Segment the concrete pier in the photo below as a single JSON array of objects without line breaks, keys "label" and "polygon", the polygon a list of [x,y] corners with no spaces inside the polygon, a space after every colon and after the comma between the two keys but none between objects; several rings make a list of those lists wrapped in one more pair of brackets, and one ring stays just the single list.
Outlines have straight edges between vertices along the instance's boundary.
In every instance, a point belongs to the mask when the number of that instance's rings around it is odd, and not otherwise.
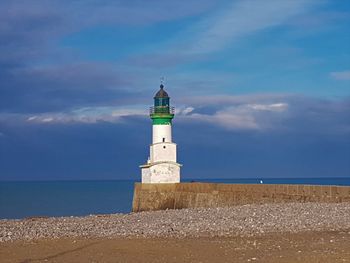
[{"label": "concrete pier", "polygon": [[326,186],[316,185],[258,184],[237,184],[203,183],[185,183],[163,184],[147,184],[135,183],[133,201],[133,212],[143,211],[173,209],[208,207],[223,207],[246,204],[257,203],[286,202],[350,202],[350,186]]}]

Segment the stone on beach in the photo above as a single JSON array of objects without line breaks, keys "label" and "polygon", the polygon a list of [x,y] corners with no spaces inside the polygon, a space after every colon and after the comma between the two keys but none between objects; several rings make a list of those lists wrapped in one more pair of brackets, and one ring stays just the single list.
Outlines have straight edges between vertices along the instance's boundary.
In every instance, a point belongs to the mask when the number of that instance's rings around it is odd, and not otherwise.
[{"label": "stone on beach", "polygon": [[18,220],[10,219],[0,220],[0,242],[22,240],[30,241],[35,239],[76,237],[95,238],[136,237],[154,238],[217,237],[248,236],[257,236],[269,233],[284,232],[295,233],[309,231],[345,231],[350,233],[350,203],[285,203],[253,204],[222,208],[207,208],[172,210],[144,212],[125,214],[93,215],[81,217],[31,218]]}]

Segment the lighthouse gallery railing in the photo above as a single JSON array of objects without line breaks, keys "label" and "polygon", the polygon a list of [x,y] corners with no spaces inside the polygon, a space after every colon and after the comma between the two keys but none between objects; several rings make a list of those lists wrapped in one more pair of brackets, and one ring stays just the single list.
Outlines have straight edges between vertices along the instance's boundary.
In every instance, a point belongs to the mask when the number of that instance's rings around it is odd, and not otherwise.
[{"label": "lighthouse gallery railing", "polygon": [[160,106],[154,107],[155,106],[151,107],[150,108],[150,114],[175,114],[175,107],[164,106]]}]

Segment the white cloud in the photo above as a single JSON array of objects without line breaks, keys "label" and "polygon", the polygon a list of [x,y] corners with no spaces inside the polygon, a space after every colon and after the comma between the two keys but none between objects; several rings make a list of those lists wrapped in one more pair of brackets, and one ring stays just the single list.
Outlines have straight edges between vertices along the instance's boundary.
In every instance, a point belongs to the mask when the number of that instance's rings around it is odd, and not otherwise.
[{"label": "white cloud", "polygon": [[[229,129],[236,130],[244,129],[247,130],[263,130],[272,128],[275,118],[280,118],[283,113],[287,111],[289,104],[285,102],[280,102],[270,103],[262,101],[259,103],[249,103],[249,97],[249,96],[243,97],[245,96],[240,97],[226,96],[228,97],[223,97],[221,102],[215,100],[219,108],[210,114],[201,113],[199,109],[197,113],[193,107],[187,107],[192,110],[187,114],[182,114],[179,116],[181,121],[194,121],[205,122],[224,127]],[[250,100],[255,101],[258,100],[252,96]]]},{"label": "white cloud", "polygon": [[[224,127],[226,129],[234,131],[239,130],[243,130],[265,132],[275,131],[300,132],[307,130],[317,133],[328,134],[349,134],[350,128],[348,118],[350,106],[349,98],[341,100],[330,100],[310,98],[302,96],[293,95],[269,94],[252,94],[243,96],[194,96],[185,101],[182,97],[179,101],[185,104],[177,106],[176,118],[175,123],[187,123],[186,126],[195,128],[196,123],[202,125],[206,124],[216,128]],[[63,125],[71,123],[94,123],[105,122],[116,123],[129,122],[127,117],[138,116],[146,121],[148,117],[147,105],[130,105],[126,107],[93,107],[81,108],[67,112],[45,113],[33,115],[17,113],[0,113],[0,123],[5,123],[14,124],[26,122],[41,125],[49,125],[53,123],[57,123]]]},{"label": "white cloud", "polygon": [[260,93],[262,94],[255,93],[257,94],[237,95],[217,95],[205,96],[207,95],[201,96],[186,96],[179,98],[179,100],[196,108],[197,107],[213,105],[223,105],[221,106],[230,105],[240,105],[244,104],[255,105],[253,104],[261,105],[259,104],[268,105],[273,104],[284,103],[282,102],[296,95],[286,93],[282,94],[274,93]]},{"label": "white cloud", "polygon": [[[212,99],[211,103],[218,106],[217,110],[210,114],[204,114],[197,110],[196,106],[181,106],[177,108],[176,114],[179,121],[192,121],[205,122],[231,129],[247,129],[249,130],[264,129],[268,127],[268,123],[262,120],[261,116],[269,116],[284,112],[288,107],[288,103],[276,101],[276,98],[269,96],[221,96]],[[134,116],[143,116],[147,119],[147,106],[143,105],[135,105],[127,108],[111,107],[89,107],[81,108],[66,112],[46,113],[38,114],[26,117],[27,122],[47,124],[52,123],[88,123],[109,122],[114,123],[122,121],[123,117]],[[206,97],[191,97],[192,103],[197,101],[197,105],[202,105],[210,106],[210,103],[201,103],[202,100],[206,101]],[[264,100],[273,100],[274,102]]]},{"label": "white cloud", "polygon": [[256,119],[253,115],[254,114],[245,113],[243,114],[233,109],[228,109],[226,110],[220,111],[213,115],[213,119],[214,123],[217,122],[222,126],[223,126],[230,129],[259,129],[260,127]]},{"label": "white cloud", "polygon": [[36,117],[38,116],[30,116],[32,117],[28,117],[27,120],[28,121],[33,121],[38,118]]},{"label": "white cloud", "polygon": [[101,121],[110,122],[116,122],[120,121],[122,117],[143,115],[147,114],[145,106],[144,109],[132,108],[127,109],[123,108],[107,107],[84,107],[86,108],[81,108],[67,112],[49,113],[44,113],[39,115],[28,117],[27,120],[29,122],[44,123],[67,123],[71,122],[90,123],[96,123]]},{"label": "white cloud", "polygon": [[272,104],[248,104],[247,107],[249,107],[255,110],[260,111],[280,111],[278,112],[284,111],[288,108],[288,104],[286,103],[276,103]]},{"label": "white cloud", "polygon": [[44,117],[46,118],[42,118],[41,121],[44,122],[50,122],[54,121],[54,118],[52,117]]},{"label": "white cloud", "polygon": [[187,51],[191,53],[206,53],[219,50],[227,46],[234,41],[244,36],[276,26],[286,23],[288,20],[298,15],[305,13],[315,2],[306,0],[286,1],[267,0],[263,1],[259,0],[252,0],[250,1],[241,1],[235,2],[226,8],[222,9],[213,16],[201,21],[197,26],[191,29],[194,38],[192,43]]},{"label": "white cloud", "polygon": [[331,72],[330,75],[331,77],[336,80],[350,80],[350,70],[345,70],[347,71]]},{"label": "white cloud", "polygon": [[191,113],[196,108],[192,107],[186,107],[184,108],[180,108],[176,109],[176,114],[183,115],[187,115]]}]

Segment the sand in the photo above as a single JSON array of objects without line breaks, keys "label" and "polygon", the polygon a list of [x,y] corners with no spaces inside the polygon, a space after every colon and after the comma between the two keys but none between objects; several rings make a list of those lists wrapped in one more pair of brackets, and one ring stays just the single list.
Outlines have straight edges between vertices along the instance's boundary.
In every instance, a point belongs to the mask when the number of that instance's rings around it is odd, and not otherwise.
[{"label": "sand", "polygon": [[24,241],[7,242],[0,244],[0,258],[2,263],[11,262],[113,262],[202,262],[307,262],[350,262],[350,232],[342,231],[330,232],[321,232],[287,233],[281,234],[277,233],[256,237],[208,238],[179,239],[169,238],[165,239],[157,238],[124,238],[102,239],[45,239],[28,242]]}]

